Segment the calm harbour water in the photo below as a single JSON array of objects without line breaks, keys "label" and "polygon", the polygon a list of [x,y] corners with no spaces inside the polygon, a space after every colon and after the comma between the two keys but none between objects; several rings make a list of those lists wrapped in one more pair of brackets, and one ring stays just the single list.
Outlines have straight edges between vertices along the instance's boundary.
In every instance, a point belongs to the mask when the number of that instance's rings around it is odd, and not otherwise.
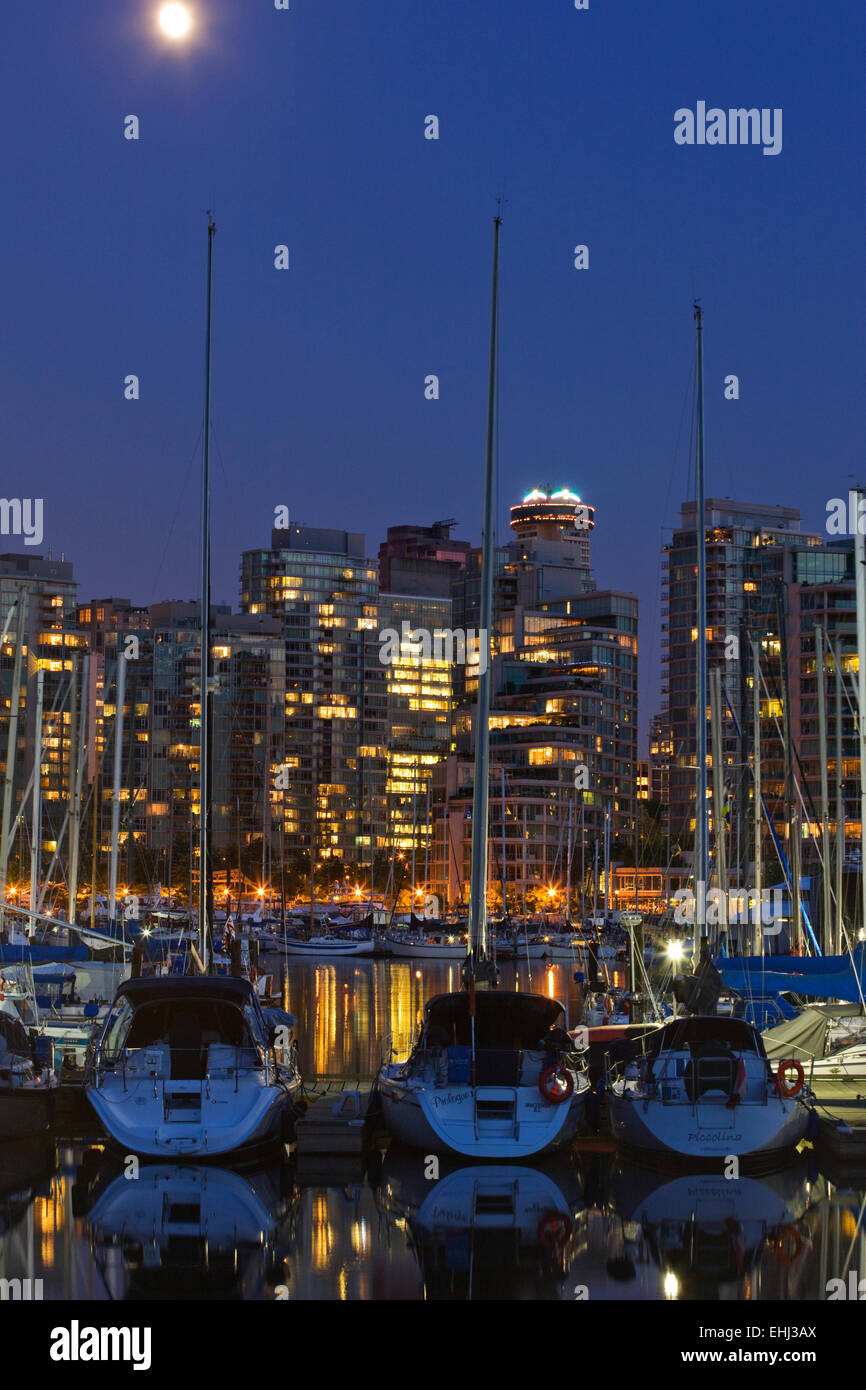
[{"label": "calm harbour water", "polygon": [[[810,1152],[775,1174],[726,1181],[719,1176],[636,1167],[607,1151],[560,1155],[528,1166],[465,1165],[441,1159],[437,1179],[423,1155],[392,1149],[375,1157],[363,1175],[340,1159],[243,1171],[191,1165],[143,1165],[132,1182],[104,1151],[95,1121],[70,1138],[0,1144],[0,1279],[40,1279],[44,1299],[102,1300],[161,1299],[355,1300],[471,1298],[574,1299],[826,1299],[828,1282],[866,1269],[866,1173],[820,1173]],[[357,959],[325,965],[291,962],[288,1006],[297,1017],[305,1076],[371,1074],[389,1046],[403,1056],[417,1032],[425,999],[435,992],[459,988],[459,965]],[[533,971],[531,987],[562,1000],[576,1024],[577,992],[570,964]],[[503,988],[528,987],[526,967],[503,966]]]}]

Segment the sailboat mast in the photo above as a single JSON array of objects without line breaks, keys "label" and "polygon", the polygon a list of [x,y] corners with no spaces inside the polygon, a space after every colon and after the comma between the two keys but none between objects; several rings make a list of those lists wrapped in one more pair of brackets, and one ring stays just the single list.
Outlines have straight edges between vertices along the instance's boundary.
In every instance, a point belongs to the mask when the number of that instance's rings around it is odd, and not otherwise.
[{"label": "sailboat mast", "polygon": [[836,824],[835,859],[835,950],[841,954],[845,948],[843,936],[843,880],[845,825],[845,809],[843,795],[842,766],[842,648],[840,640],[833,649],[834,655],[835,686],[834,695],[835,725],[835,798]]},{"label": "sailboat mast", "polygon": [[487,960],[487,903],[489,792],[489,717],[491,688],[490,643],[493,609],[494,462],[497,389],[498,315],[498,273],[501,218],[497,215],[494,221],[494,237],[485,476],[479,630],[479,665],[472,820],[472,845],[469,936],[472,964]]},{"label": "sailboat mast", "polygon": [[121,788],[125,693],[127,660],[121,649],[120,637],[117,640],[117,663],[115,685],[116,710],[115,715],[115,735],[113,759],[112,805],[109,862],[109,884],[108,895],[109,931],[117,918],[116,911],[120,816],[120,794]]},{"label": "sailboat mast", "polygon": [[823,628],[819,624],[815,629],[818,708],[819,758],[821,790],[822,916],[822,945],[825,953],[832,953],[832,914],[829,809],[829,783],[827,745],[824,637]]},{"label": "sailboat mast", "polygon": [[706,783],[707,739],[706,715],[707,701],[706,588],[706,544],[705,521],[703,371],[702,308],[695,302],[694,315],[696,326],[696,406],[697,410],[696,447],[696,495],[697,599],[696,781],[695,851],[694,862],[696,908],[695,931],[695,947],[697,951],[699,938],[706,934],[707,844],[707,787]]},{"label": "sailboat mast", "polygon": [[212,216],[208,211],[205,372],[205,387],[201,508],[201,630],[200,653],[200,746],[199,875],[198,953],[202,964],[207,968],[207,945],[208,925],[212,918],[212,882],[209,870],[209,845],[211,785],[210,708],[210,678],[211,662],[210,639],[210,494],[209,471],[211,369],[212,260],[215,226]]},{"label": "sailboat mast", "polygon": [[[90,656],[86,654],[83,659],[80,692],[80,711],[76,728],[74,704],[70,722],[70,743],[72,768],[71,783],[71,811],[70,864],[68,884],[69,899],[67,916],[70,924],[76,923],[80,849],[81,814],[85,740],[87,724]],[[73,696],[77,677],[77,657],[73,667]]]},{"label": "sailboat mast", "polygon": [[30,858],[30,912],[28,934],[32,939],[35,931],[35,917],[41,871],[41,776],[44,670],[38,669],[36,676],[36,702],[33,787]]},{"label": "sailboat mast", "polygon": [[[21,690],[22,660],[24,641],[27,594],[23,586],[18,589],[16,598],[17,612],[16,645],[13,672],[2,808],[2,829],[0,833],[0,932],[4,929],[4,917],[8,864],[13,834],[11,827],[11,816],[17,746]],[[7,634],[11,615],[11,608],[4,633],[4,639]],[[21,862],[19,857],[19,898],[20,902]]]},{"label": "sailboat mast", "polygon": [[753,727],[754,796],[753,817],[754,841],[754,900],[756,905],[754,918],[757,940],[754,944],[757,953],[764,954],[764,938],[762,920],[762,786],[760,702],[760,657],[761,645],[759,637],[753,640]]},{"label": "sailboat mast", "polygon": [[[857,502],[856,515],[858,519],[854,541],[856,622],[856,640],[858,663],[857,698],[857,716],[860,769],[859,773],[861,825],[866,825],[866,753],[866,540],[860,530],[860,505],[864,490],[858,487],[856,491]],[[861,890],[862,894],[861,927],[866,928],[866,862],[861,854]]]}]

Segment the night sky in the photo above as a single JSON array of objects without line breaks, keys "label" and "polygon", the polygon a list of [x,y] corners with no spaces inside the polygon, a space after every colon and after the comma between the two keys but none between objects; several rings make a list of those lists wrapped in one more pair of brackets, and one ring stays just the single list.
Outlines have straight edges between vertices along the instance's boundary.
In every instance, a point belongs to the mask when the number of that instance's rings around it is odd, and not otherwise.
[{"label": "night sky", "polygon": [[[388,525],[458,517],[457,535],[478,541],[483,463],[492,219],[502,191],[500,516],[533,485],[570,486],[597,508],[594,553],[597,582],[641,595],[642,727],[657,707],[659,549],[692,486],[689,454],[695,294],[705,310],[708,494],[800,506],[810,527],[823,525],[826,501],[863,477],[864,10],[861,0],[801,3],[592,0],[586,12],[566,0],[297,0],[282,12],[269,0],[196,0],[193,38],[175,46],[159,35],[152,0],[13,0],[4,7],[2,55],[2,420],[4,496],[44,498],[46,551],[73,560],[81,598],[120,593],[139,603],[197,595],[206,208],[216,215],[213,420],[214,598],[237,604],[240,550],[269,544],[274,506],[288,504],[292,520],[364,530],[373,555]],[[673,138],[676,108],[707,106],[783,108],[783,151],[770,157],[758,147],[678,147]],[[723,400],[725,374],[739,374],[741,399]],[[123,400],[126,374],[140,376],[141,400]],[[274,246],[289,246],[291,269],[274,270]],[[424,377],[440,376],[440,400],[424,400]],[[590,246],[590,269],[573,269],[576,244]],[[140,140],[124,140],[124,117],[139,117]],[[440,117],[439,142],[423,138],[428,114]]]}]

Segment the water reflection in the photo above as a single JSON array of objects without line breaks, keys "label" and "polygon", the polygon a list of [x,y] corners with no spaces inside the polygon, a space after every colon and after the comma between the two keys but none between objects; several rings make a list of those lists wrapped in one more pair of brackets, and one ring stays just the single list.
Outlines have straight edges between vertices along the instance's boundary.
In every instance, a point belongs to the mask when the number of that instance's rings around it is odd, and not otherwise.
[{"label": "water reflection", "polygon": [[97,1174],[90,1196],[94,1199],[87,1216],[91,1254],[109,1296],[114,1299],[182,1298],[257,1299],[276,1296],[276,1289],[286,1287],[291,1239],[292,1191],[279,1167],[246,1175],[202,1165],[143,1165],[136,1176],[112,1176],[113,1166]]},{"label": "water reflection", "polygon": [[810,1181],[810,1161],[804,1157],[779,1172],[761,1176],[743,1175],[733,1180],[711,1173],[661,1174],[615,1160],[609,1180],[610,1206],[620,1220],[628,1220],[638,1228],[652,1258],[662,1272],[665,1297],[711,1300],[753,1298],[756,1271],[776,1254],[778,1259],[794,1259],[794,1252],[803,1246],[802,1222],[807,1209],[824,1195],[824,1183]]},{"label": "water reflection", "polygon": [[473,1165],[449,1169],[440,1159],[439,1179],[430,1176],[432,1161],[420,1155],[394,1152],[386,1156],[379,1187],[380,1205],[394,1223],[404,1223],[421,1268],[425,1298],[442,1300],[543,1298],[560,1299],[566,1272],[565,1254],[581,1200],[576,1171],[567,1164],[523,1166],[509,1165]]},{"label": "water reflection", "polygon": [[533,1165],[462,1165],[441,1160],[438,1175],[425,1155],[391,1149],[366,1171],[309,1180],[286,1165],[246,1172],[192,1165],[143,1165],[133,1180],[97,1145],[40,1146],[36,1150],[0,1148],[0,1278],[44,1280],[44,1299],[436,1300],[499,1299],[583,1300],[748,1299],[820,1300],[851,1296],[852,1279],[866,1279],[866,1239],[864,1179],[850,1189],[817,1174],[806,1157],[776,1173],[727,1181],[716,1174],[645,1170],[608,1153],[561,1155]]},{"label": "water reflection", "polygon": [[[461,989],[460,963],[355,959],[315,963],[291,957],[288,962],[288,1009],[297,1017],[302,1073],[307,1079],[318,1076],[373,1075],[391,1049],[398,1056],[408,1053],[420,1027],[425,1003],[434,994]],[[505,962],[501,968],[501,989],[530,990],[559,999],[565,1007],[569,1027],[580,1021],[579,985],[574,979],[575,968],[569,963],[530,966]],[[280,959],[277,952],[267,956],[267,970],[279,977]],[[615,983],[625,983],[624,973],[615,972]]]},{"label": "water reflection", "polygon": [[[587,1152],[520,1167],[441,1164],[436,1177],[421,1155],[391,1150],[363,1174],[354,1168],[337,1176],[279,1166],[250,1173],[182,1165],[142,1165],[137,1180],[127,1180],[98,1143],[0,1141],[0,1279],[42,1279],[44,1299],[220,1298],[314,1300],[514,1299],[577,1300],[693,1298],[819,1300],[866,1277],[865,1175],[818,1174],[804,1158],[777,1174],[726,1181],[718,1176],[645,1170],[605,1152]],[[291,961],[288,974],[289,1008],[298,1017],[304,1075],[371,1075],[389,1047],[405,1055],[415,1037],[429,996],[461,987],[459,963],[355,959],[326,964]],[[530,988],[561,999],[572,1027],[580,1020],[578,988],[571,963],[536,966],[503,964],[502,989]]]}]

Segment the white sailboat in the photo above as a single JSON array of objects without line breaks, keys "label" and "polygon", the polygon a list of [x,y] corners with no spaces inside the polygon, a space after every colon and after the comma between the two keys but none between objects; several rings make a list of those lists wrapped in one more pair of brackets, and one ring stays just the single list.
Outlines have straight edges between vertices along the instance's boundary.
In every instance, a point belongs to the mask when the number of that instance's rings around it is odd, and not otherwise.
[{"label": "white sailboat", "polygon": [[776,1155],[791,1151],[806,1135],[809,1115],[801,1082],[785,1080],[774,1073],[758,1029],[743,1020],[709,1016],[678,1017],[647,1036],[643,1055],[631,1062],[608,1063],[606,1082],[611,1129],[615,1140],[633,1149],[704,1159]]},{"label": "white sailboat", "polygon": [[287,1019],[283,1032],[269,1024],[249,980],[227,976],[141,978],[123,983],[96,1046],[86,1079],[88,1100],[112,1140],[125,1153],[176,1159],[247,1155],[285,1139],[293,1114],[292,1101],[301,1085]]},{"label": "white sailboat", "polygon": [[[437,996],[426,1004],[419,1038],[406,1062],[383,1064],[377,1080],[386,1123],[395,1138],[429,1152],[449,1152],[484,1159],[523,1159],[560,1145],[573,1136],[582,1117],[589,1081],[584,1065],[564,1027],[562,1006],[545,996],[528,993],[497,994],[498,976],[488,953],[487,891],[488,846],[490,670],[487,663],[479,671],[473,803],[469,947],[463,970],[465,990]],[[500,216],[494,222],[494,246],[481,585],[480,640],[489,641],[493,613],[494,515],[493,494],[496,397],[498,282]]]},{"label": "white sailboat", "polygon": [[[617,1141],[641,1151],[704,1159],[775,1154],[792,1149],[806,1134],[809,1118],[799,1063],[784,1064],[778,1076],[772,1071],[759,1030],[745,1020],[716,1016],[713,1011],[721,982],[704,949],[698,969],[677,995],[696,1011],[676,1018],[644,1038],[642,1056],[605,1063],[611,1129]],[[702,312],[696,303],[697,401],[696,520],[697,566],[697,644],[695,874],[697,898],[703,900],[708,879],[706,769],[707,760],[706,573],[703,444],[703,391]],[[784,1069],[788,1065],[799,1068],[798,1079],[789,1086]]]},{"label": "white sailboat", "polygon": [[[211,673],[210,612],[210,498],[209,479],[212,256],[215,225],[208,213],[205,380],[201,523],[200,749],[199,890],[197,977],[161,976],[129,980],[120,986],[88,1066],[85,1092],[111,1139],[125,1152],[167,1158],[190,1158],[245,1155],[289,1136],[294,1114],[292,1100],[301,1086],[289,1014],[272,1021],[266,1017],[250,979],[206,973],[215,965],[212,940],[213,892],[209,846],[211,805],[210,728]],[[116,741],[109,909],[115,914],[120,762],[120,740]],[[125,661],[118,655],[118,721],[122,713]]]}]

